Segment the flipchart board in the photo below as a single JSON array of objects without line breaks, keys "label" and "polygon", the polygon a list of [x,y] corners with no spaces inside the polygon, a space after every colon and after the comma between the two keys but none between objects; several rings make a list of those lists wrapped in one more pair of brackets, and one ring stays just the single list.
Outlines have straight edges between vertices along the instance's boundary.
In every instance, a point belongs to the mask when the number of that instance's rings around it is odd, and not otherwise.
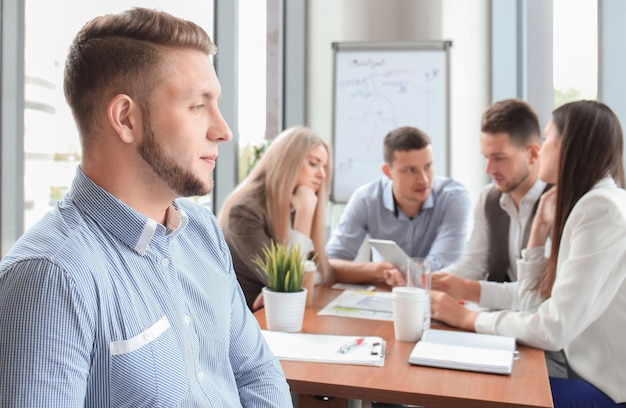
[{"label": "flipchart board", "polygon": [[356,188],[382,176],[381,166],[384,162],[382,149],[384,136],[392,129],[402,126],[414,126],[424,131],[430,136],[434,152],[435,174],[441,176],[449,175],[449,59],[450,41],[418,41],[420,42],[369,43],[355,42],[333,43],[334,57],[333,133],[332,138],[334,165],[331,199],[337,203],[345,203]]}]

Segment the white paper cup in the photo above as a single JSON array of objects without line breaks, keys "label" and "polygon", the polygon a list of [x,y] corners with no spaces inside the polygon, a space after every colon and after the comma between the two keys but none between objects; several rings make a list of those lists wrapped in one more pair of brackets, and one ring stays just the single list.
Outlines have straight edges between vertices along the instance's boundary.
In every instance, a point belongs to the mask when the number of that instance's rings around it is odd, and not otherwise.
[{"label": "white paper cup", "polygon": [[302,281],[302,287],[307,289],[306,307],[311,307],[313,295],[314,293],[315,279],[315,275],[317,271],[317,267],[314,261],[306,260],[304,266],[305,270]]},{"label": "white paper cup", "polygon": [[421,338],[424,327],[424,319],[426,302],[428,298],[424,289],[413,287],[394,287],[392,290],[392,301],[394,329],[395,339],[403,341],[416,342]]}]

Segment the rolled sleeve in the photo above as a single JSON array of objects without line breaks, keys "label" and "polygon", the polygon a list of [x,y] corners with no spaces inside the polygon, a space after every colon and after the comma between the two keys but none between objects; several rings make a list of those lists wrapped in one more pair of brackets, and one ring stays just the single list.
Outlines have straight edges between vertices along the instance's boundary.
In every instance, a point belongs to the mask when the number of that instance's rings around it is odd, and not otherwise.
[{"label": "rolled sleeve", "polygon": [[368,218],[367,204],[362,192],[357,190],[349,200],[343,212],[339,223],[328,242],[325,249],[328,259],[339,259],[351,261],[355,259],[362,243],[367,234]]},{"label": "rolled sleeve", "polygon": [[492,312],[480,312],[477,317],[474,324],[476,333],[496,334],[496,328],[498,313]]},{"label": "rolled sleeve", "polygon": [[[469,194],[465,188],[461,185],[457,185],[438,197],[435,204],[436,212],[441,214],[441,220],[431,247],[427,257],[431,259],[433,270],[439,270],[459,260],[465,248],[468,231],[468,222],[471,209],[471,203]],[[433,217],[434,222],[439,217]]]},{"label": "rolled sleeve", "polygon": [[296,230],[291,230],[288,239],[288,245],[291,247],[299,245],[300,247],[300,251],[302,259],[306,259],[309,254],[314,251],[314,246],[312,240],[307,236]]},{"label": "rolled sleeve", "polygon": [[536,287],[539,280],[546,266],[545,249],[544,245],[522,250],[522,257],[517,261],[518,269],[518,287],[519,309],[532,312],[536,311],[543,301]]},{"label": "rolled sleeve", "polygon": [[472,231],[464,252],[460,261],[446,268],[445,272],[458,276],[474,280],[480,280],[485,279],[488,275],[488,271],[489,235],[489,229],[484,209],[487,195],[491,188],[489,184],[487,187],[482,190],[474,209],[473,214],[474,218]]},{"label": "rolled sleeve", "polygon": [[479,281],[480,287],[480,296],[479,305],[494,310],[505,309],[518,310],[518,286],[517,282],[503,282],[483,281]]}]

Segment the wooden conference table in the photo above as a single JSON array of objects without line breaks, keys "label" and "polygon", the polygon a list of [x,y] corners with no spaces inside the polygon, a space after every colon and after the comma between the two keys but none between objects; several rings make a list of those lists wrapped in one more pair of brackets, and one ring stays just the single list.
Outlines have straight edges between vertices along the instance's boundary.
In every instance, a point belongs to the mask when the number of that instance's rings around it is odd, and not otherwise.
[{"label": "wooden conference table", "polygon": [[[387,351],[384,367],[286,361],[281,363],[292,392],[302,394],[323,395],[340,398],[403,404],[414,404],[430,408],[435,407],[552,407],[551,394],[543,351],[528,347],[518,346],[521,357],[515,361],[512,374],[507,376],[409,365],[407,359],[415,343],[394,340],[393,322],[332,316],[320,316],[316,313],[342,292],[331,288],[317,286],[315,290],[311,307],[306,309],[302,332],[309,333],[348,335],[379,336],[387,341]],[[266,328],[265,313],[263,309],[254,313],[262,329]],[[438,329],[444,326],[432,325]]]}]

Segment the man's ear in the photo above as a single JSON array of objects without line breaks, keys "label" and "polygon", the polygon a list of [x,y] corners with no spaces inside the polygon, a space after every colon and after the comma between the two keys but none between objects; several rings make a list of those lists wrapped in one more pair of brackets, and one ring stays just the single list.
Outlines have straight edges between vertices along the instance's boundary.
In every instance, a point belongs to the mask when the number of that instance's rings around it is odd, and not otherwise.
[{"label": "man's ear", "polygon": [[140,128],[140,124],[142,119],[141,111],[137,105],[130,96],[123,94],[117,94],[109,103],[107,111],[109,123],[123,143],[134,143],[136,135]]},{"label": "man's ear", "polygon": [[382,172],[390,179],[392,179],[391,174],[391,168],[388,163],[384,163],[382,166]]},{"label": "man's ear", "polygon": [[534,164],[538,161],[539,157],[540,146],[538,144],[532,143],[528,145],[526,149],[527,149],[529,156],[529,162],[530,164]]}]

